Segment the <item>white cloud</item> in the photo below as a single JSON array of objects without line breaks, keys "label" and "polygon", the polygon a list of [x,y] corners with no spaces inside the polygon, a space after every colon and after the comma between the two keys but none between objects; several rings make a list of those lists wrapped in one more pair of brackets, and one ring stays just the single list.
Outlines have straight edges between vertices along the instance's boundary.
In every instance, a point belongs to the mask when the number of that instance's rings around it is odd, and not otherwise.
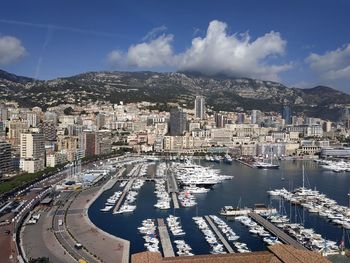
[{"label": "white cloud", "polygon": [[157,38],[153,40],[135,45],[130,46],[127,53],[126,58],[128,66],[134,66],[144,68],[151,68],[155,67],[171,65],[173,62],[173,52],[172,48],[171,43],[173,39],[173,35],[162,35]]},{"label": "white cloud", "polygon": [[22,45],[20,40],[14,37],[10,36],[0,36],[0,64],[8,64],[16,61],[21,58],[26,54],[26,50]]},{"label": "white cloud", "polygon": [[[291,64],[286,64],[278,65],[267,62],[267,58],[283,55],[285,51],[286,41],[282,39],[279,33],[272,31],[252,41],[248,33],[228,35],[227,30],[227,24],[215,20],[210,23],[205,37],[197,37],[192,40],[192,44],[188,49],[181,53],[174,54],[172,45],[173,35],[162,35],[157,38],[153,39],[154,34],[146,34],[152,37],[142,43],[130,46],[127,52],[120,57],[118,52],[118,61],[124,60],[125,65],[141,68],[170,67],[180,70],[184,70],[200,72],[206,74],[225,74],[230,76],[249,77],[277,80],[278,74],[291,68]],[[113,50],[109,56],[113,56]]]},{"label": "white cloud", "polygon": [[319,54],[313,53],[308,56],[306,60],[312,70],[318,74],[319,74],[322,79],[331,80],[350,79],[350,44],[349,44],[342,47],[332,51],[329,51],[321,55]]},{"label": "white cloud", "polygon": [[143,41],[147,41],[151,40],[155,38],[162,32],[166,31],[167,29],[167,27],[163,25],[162,26],[156,27],[149,31],[142,39]]},{"label": "white cloud", "polygon": [[107,60],[109,64],[114,65],[122,64],[124,59],[124,55],[123,52],[122,52],[118,50],[114,50],[110,52],[107,56]]},{"label": "white cloud", "polygon": [[227,32],[227,24],[215,20],[210,23],[205,38],[197,37],[192,40],[192,45],[184,54],[180,55],[179,69],[184,70],[190,70],[197,71],[208,74],[214,74],[223,73],[232,76],[254,77],[272,79],[277,79],[279,73],[290,68],[290,65],[270,65],[263,60],[273,55],[282,55],[285,49],[286,41],[282,39],[279,33],[273,32],[268,33],[263,36],[258,38],[252,42],[248,33],[244,33],[239,36],[237,34],[229,35]]}]

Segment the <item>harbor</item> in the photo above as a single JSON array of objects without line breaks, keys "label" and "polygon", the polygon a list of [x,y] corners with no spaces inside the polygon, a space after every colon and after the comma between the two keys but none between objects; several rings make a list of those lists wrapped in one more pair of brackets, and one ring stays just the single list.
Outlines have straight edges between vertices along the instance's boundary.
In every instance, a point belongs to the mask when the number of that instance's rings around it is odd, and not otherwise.
[{"label": "harbor", "polygon": [[[89,210],[90,219],[99,227],[105,231],[131,241],[130,254],[145,251],[145,240],[138,234],[137,229],[143,220],[152,218],[164,220],[171,215],[176,215],[181,221],[182,230],[184,234],[180,238],[174,235],[165,224],[159,224],[159,220],[155,220],[158,224],[159,241],[152,239],[155,243],[149,247],[164,253],[163,242],[167,250],[171,247],[175,255],[198,255],[210,253],[230,253],[234,252],[245,253],[252,251],[264,251],[270,243],[278,239],[281,243],[308,250],[309,248],[298,242],[295,237],[277,223],[271,222],[265,215],[276,213],[281,209],[280,201],[267,195],[267,191],[302,185],[301,171],[303,163],[309,174],[310,183],[332,196],[342,188],[323,183],[335,177],[339,182],[350,179],[337,177],[339,173],[330,174],[329,170],[325,172],[316,162],[300,162],[282,161],[280,170],[251,169],[234,162],[230,165],[219,163],[208,163],[202,160],[197,160],[192,164],[169,162],[166,167],[164,162],[148,164],[146,175],[139,175],[142,164],[127,167],[124,177],[128,179],[153,178],[144,182],[143,186],[138,190],[137,207],[133,212],[121,215],[117,214],[96,212],[96,208],[101,208],[106,199],[115,192],[127,190],[127,185],[131,186],[130,180],[126,183],[121,182],[101,195]],[[326,221],[315,221],[315,215],[306,211],[302,223],[305,227],[305,231],[309,233],[311,228],[331,242],[339,242],[343,230]],[[225,207],[242,212],[258,225],[248,229],[238,221],[227,216],[220,216],[220,210]],[[206,237],[192,218],[202,217],[218,242],[218,246],[213,247],[206,241]],[[290,207],[285,203],[285,213],[290,215],[290,228],[301,222],[302,206]],[[195,165],[203,166],[207,170],[203,170],[208,178],[209,185],[203,185],[199,178],[191,176],[191,180],[180,174],[201,174],[201,168]],[[337,194],[337,202],[347,205],[348,201],[345,189],[343,194]],[[176,203],[180,197],[190,199],[195,205],[184,206],[181,199]],[[126,224],[131,226],[122,230],[116,226]],[[284,173],[285,180],[281,180],[281,170],[288,171]],[[162,237],[166,236],[164,228],[168,235],[162,243]],[[194,178],[198,184],[195,188],[193,185]],[[228,229],[233,231],[230,235],[226,235]],[[174,191],[175,183],[178,188],[178,193]],[[160,208],[154,206],[160,201]],[[213,215],[219,216],[216,222]],[[255,234],[257,230],[262,236]],[[216,181],[211,179],[218,177]],[[253,190],[254,195],[249,194]],[[222,224],[221,219],[227,227]]]}]

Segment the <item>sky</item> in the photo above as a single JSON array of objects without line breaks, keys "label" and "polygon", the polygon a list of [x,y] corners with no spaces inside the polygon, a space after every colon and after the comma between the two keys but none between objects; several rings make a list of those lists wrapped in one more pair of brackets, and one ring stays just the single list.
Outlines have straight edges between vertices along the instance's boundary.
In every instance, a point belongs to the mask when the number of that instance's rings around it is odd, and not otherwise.
[{"label": "sky", "polygon": [[121,1],[63,0],[57,1],[38,0],[32,1],[2,0],[0,12],[0,69],[20,75],[43,79],[50,79],[92,71],[112,70],[133,71],[147,70],[164,72],[173,71],[191,71],[211,75],[222,74],[233,77],[248,77],[266,80],[278,81],[290,87],[309,88],[319,85],[327,85],[350,93],[350,15],[350,1],[346,0],[226,0],[215,1],[199,0],[177,0]]}]

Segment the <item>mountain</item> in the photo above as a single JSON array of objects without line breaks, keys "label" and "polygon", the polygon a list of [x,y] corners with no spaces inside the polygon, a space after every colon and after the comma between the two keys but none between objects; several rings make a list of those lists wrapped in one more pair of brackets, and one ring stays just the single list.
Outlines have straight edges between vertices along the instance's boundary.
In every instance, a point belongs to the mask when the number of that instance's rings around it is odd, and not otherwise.
[{"label": "mountain", "polygon": [[193,100],[196,95],[206,96],[207,104],[215,110],[233,111],[239,106],[245,110],[259,109],[263,111],[279,111],[283,103],[291,104],[294,112],[302,112],[308,116],[337,120],[340,110],[345,105],[350,104],[350,95],[329,87],[319,86],[309,89],[289,88],[280,83],[246,78],[231,78],[223,76],[207,76],[195,73],[190,73],[124,72],[112,72],[108,71],[83,73],[75,76],[44,81],[18,76],[0,70],[0,94],[2,99],[15,100],[23,106],[40,106],[44,108],[65,103],[72,103],[83,105],[87,102],[102,101],[108,101],[113,103],[124,102],[146,101],[155,102],[160,108],[168,102],[175,102],[185,107],[193,107]]}]

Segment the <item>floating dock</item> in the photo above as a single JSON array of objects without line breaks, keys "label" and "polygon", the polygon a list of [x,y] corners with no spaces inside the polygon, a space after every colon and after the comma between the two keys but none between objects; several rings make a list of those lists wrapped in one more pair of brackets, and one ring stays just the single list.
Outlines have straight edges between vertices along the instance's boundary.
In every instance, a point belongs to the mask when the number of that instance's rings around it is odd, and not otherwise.
[{"label": "floating dock", "polygon": [[218,229],[214,223],[209,216],[204,216],[207,221],[211,227],[222,243],[225,247],[228,252],[231,253],[235,253],[231,246],[229,244]]},{"label": "floating dock", "polygon": [[307,250],[305,247],[293,238],[280,229],[270,222],[259,215],[259,214],[253,212],[248,214],[248,216],[268,230],[269,232],[273,234],[284,243],[288,245],[291,245],[297,249],[306,250]]},{"label": "floating dock", "polygon": [[167,227],[165,224],[163,219],[157,219],[158,225],[158,229],[161,243],[164,257],[175,257],[174,251],[172,245],[167,228]]},{"label": "floating dock", "polygon": [[173,192],[172,195],[173,205],[175,209],[179,209],[179,204],[177,196],[177,194]]},{"label": "floating dock", "polygon": [[130,179],[132,180],[129,180],[125,187],[124,186],[123,192],[118,201],[116,205],[113,210],[113,213],[115,213],[120,210],[119,209],[126,195],[130,189],[135,179]]}]

